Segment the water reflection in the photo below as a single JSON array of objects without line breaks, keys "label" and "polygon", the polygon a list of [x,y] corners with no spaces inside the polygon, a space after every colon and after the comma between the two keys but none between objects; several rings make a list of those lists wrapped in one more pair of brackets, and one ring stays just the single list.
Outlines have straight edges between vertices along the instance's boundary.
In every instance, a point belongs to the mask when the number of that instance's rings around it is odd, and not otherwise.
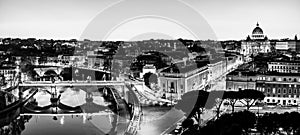
[{"label": "water reflection", "polygon": [[118,116],[115,102],[114,102],[112,97],[107,92],[108,87],[43,87],[38,87],[39,91],[25,104],[16,109],[11,111],[4,116],[1,115],[0,135],[14,135],[20,134],[24,135],[41,134],[76,134],[80,135],[89,134],[120,134],[126,129],[127,123],[122,120],[124,116]]},{"label": "water reflection", "polygon": [[[1,123],[0,134],[3,135],[20,135],[23,130],[25,130],[25,123],[26,123],[33,117],[31,116],[20,116],[16,118],[16,116],[6,116],[5,118],[1,117],[0,119]],[[12,114],[14,113],[9,113]]]}]

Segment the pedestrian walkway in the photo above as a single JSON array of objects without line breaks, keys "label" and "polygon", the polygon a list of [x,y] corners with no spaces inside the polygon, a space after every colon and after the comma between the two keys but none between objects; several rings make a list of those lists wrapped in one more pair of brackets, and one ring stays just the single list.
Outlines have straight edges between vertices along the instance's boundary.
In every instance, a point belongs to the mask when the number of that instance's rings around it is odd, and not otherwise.
[{"label": "pedestrian walkway", "polygon": [[140,99],[140,102],[145,105],[149,105],[162,104],[160,105],[167,104],[171,104],[171,101],[166,99],[161,99],[163,98],[156,97],[154,92],[146,86],[142,87],[144,86],[137,85],[135,86],[136,90],[135,92],[136,92]]},{"label": "pedestrian walkway", "polygon": [[173,108],[165,114],[159,119],[156,119],[152,121],[143,122],[141,126],[141,130],[139,132],[138,130],[138,135],[159,135],[163,133],[167,130],[172,126],[175,124],[184,117],[184,116],[183,112],[178,110],[174,108]]}]

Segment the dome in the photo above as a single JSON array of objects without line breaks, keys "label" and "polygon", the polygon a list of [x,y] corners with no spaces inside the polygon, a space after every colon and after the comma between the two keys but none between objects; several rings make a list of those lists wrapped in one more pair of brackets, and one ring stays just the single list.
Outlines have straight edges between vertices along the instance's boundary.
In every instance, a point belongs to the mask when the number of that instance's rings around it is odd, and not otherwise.
[{"label": "dome", "polygon": [[257,27],[255,27],[252,33],[253,34],[263,34],[263,30],[260,28],[258,23],[257,22]]},{"label": "dome", "polygon": [[263,33],[263,30],[260,28],[258,22],[256,26],[253,30],[252,33],[252,39],[264,39],[265,37]]}]

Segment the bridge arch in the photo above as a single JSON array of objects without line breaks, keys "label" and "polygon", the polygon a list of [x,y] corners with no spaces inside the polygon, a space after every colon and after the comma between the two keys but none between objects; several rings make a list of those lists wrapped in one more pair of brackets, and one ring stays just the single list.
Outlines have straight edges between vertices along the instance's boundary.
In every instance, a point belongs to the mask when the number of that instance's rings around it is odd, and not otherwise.
[{"label": "bridge arch", "polygon": [[44,76],[55,76],[60,75],[54,70],[50,69],[46,71],[45,71],[43,75]]},{"label": "bridge arch", "polygon": [[45,80],[43,78],[47,77],[45,76],[51,76],[49,75],[56,76],[60,76],[63,70],[63,68],[59,67],[38,67],[34,68],[34,70],[35,71],[37,75],[36,77],[41,78],[43,79],[41,80]]}]

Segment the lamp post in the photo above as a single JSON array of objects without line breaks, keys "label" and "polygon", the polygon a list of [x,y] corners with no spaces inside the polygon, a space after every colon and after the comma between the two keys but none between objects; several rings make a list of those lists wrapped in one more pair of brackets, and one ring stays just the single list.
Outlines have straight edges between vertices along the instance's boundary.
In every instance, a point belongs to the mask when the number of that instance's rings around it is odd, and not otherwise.
[{"label": "lamp post", "polygon": [[170,91],[171,99],[171,107],[173,104],[173,95],[172,97],[174,89],[175,88],[171,88],[171,93]]},{"label": "lamp post", "polygon": [[299,102],[298,100],[297,107],[297,111],[298,113]]},{"label": "lamp post", "polygon": [[259,108],[261,103],[260,99],[257,103],[258,110],[257,115],[259,118]]}]

